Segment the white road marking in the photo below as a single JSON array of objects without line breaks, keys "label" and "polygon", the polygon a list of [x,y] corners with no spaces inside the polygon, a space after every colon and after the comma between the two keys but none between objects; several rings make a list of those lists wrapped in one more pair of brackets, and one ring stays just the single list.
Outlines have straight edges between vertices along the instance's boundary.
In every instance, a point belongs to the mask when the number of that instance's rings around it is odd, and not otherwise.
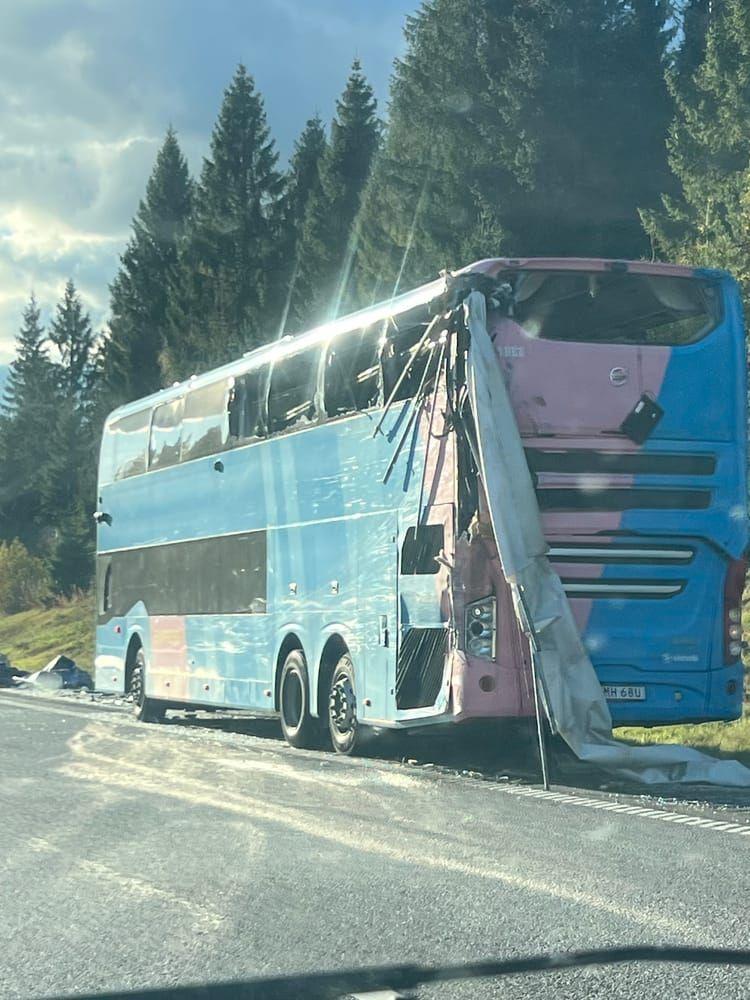
[{"label": "white road marking", "polygon": [[542,789],[527,786],[501,785],[497,784],[496,788],[501,792],[522,797],[538,799],[605,811],[631,815],[679,825],[689,825],[724,833],[750,836],[750,824],[740,823],[694,816],[679,812],[656,809],[651,806],[642,807],[582,797],[565,793],[556,793]]}]

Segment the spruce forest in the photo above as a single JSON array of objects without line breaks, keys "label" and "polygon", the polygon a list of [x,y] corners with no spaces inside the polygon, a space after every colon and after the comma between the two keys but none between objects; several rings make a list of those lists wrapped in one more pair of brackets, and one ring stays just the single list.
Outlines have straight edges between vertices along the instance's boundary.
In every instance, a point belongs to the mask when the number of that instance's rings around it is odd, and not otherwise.
[{"label": "spruce forest", "polygon": [[22,544],[38,568],[33,601],[89,588],[93,572],[96,460],[101,423],[112,408],[235,357],[242,352],[431,279],[441,270],[488,256],[565,255],[656,259],[729,268],[750,294],[750,5],[742,0],[427,0],[406,22],[406,54],[394,64],[388,108],[378,108],[362,66],[355,59],[329,123],[314,115],[305,124],[287,164],[282,164],[251,69],[238,66],[225,91],[202,167],[193,178],[174,130],[168,128],[111,283],[110,317],[105,330],[94,330],[72,281],[45,326],[33,296],[23,313],[0,416],[0,550],[19,552]]}]

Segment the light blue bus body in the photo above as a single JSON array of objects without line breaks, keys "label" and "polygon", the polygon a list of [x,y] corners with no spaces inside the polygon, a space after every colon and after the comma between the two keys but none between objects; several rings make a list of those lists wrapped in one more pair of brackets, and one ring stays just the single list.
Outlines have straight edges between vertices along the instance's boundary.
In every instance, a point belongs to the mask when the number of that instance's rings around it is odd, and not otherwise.
[{"label": "light blue bus body", "polygon": [[[96,684],[101,691],[127,691],[138,650],[144,656],[146,696],[162,705],[278,711],[280,674],[289,651],[301,650],[308,668],[310,713],[325,717],[332,667],[346,651],[355,666],[357,719],[375,727],[527,715],[533,710],[527,655],[481,508],[466,501],[468,467],[446,399],[456,389],[443,372],[415,415],[416,383],[389,407],[383,406],[394,382],[377,361],[389,329],[425,326],[424,306],[443,290],[439,281],[390,303],[254,352],[236,362],[121,408],[107,419],[103,437],[98,492]],[[617,723],[650,723],[737,717],[742,707],[742,673],[737,622],[747,543],[746,488],[746,384],[743,323],[737,287],[728,275],[659,265],[617,264],[637,281],[652,281],[668,303],[692,280],[710,300],[711,321],[687,343],[569,342],[530,335],[519,308],[515,315],[491,316],[489,322],[534,476],[552,561],[560,575]],[[516,274],[542,270],[542,281],[569,274],[610,278],[611,261],[490,261],[466,269],[513,282]],[[641,442],[626,422],[642,398],[655,402],[655,425]],[[490,623],[478,639],[467,632],[471,614],[480,609]],[[414,549],[417,522],[429,529],[429,552]]]}]

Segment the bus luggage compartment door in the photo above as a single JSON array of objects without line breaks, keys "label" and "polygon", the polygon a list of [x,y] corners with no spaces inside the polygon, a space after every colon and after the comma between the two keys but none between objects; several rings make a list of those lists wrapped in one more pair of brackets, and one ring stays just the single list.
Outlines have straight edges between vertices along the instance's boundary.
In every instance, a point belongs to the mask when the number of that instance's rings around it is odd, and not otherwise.
[{"label": "bus luggage compartment door", "polygon": [[356,519],[349,523],[356,525],[356,558],[357,618],[356,629],[358,636],[357,650],[352,650],[357,682],[358,714],[363,721],[386,722],[394,720],[393,698],[395,686],[398,608],[397,543],[397,519],[394,511]]},{"label": "bus luggage compartment door", "polygon": [[396,670],[395,705],[398,714],[416,711],[434,714],[446,710],[448,702],[448,686],[445,680],[445,665],[448,649],[450,614],[449,571],[445,561],[445,551],[452,551],[453,525],[453,507],[450,503],[431,507],[426,513],[425,522],[419,526],[405,517],[400,520],[399,546],[399,644]]}]

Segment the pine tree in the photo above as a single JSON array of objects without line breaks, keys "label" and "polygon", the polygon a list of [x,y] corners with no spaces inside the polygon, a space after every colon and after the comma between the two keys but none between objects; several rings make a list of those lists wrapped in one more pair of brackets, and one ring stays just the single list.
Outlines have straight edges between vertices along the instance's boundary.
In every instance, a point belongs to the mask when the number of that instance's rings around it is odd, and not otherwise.
[{"label": "pine tree", "polygon": [[734,271],[750,295],[750,9],[743,0],[723,0],[718,12],[712,15],[706,41],[705,58],[688,83],[673,74],[671,81],[677,105],[677,113],[669,134],[669,162],[679,185],[679,195],[665,198],[662,211],[643,212],[645,226],[659,255],[693,264],[726,267]]},{"label": "pine tree", "polygon": [[186,161],[182,153],[174,130],[170,127],[158,154],[142,200],[132,224],[132,235],[121,258],[120,269],[111,287],[111,315],[109,333],[101,358],[102,384],[107,409],[155,391],[162,385],[159,358],[166,345],[166,329],[167,289],[174,276],[177,258],[177,245],[190,212],[192,188]]},{"label": "pine tree", "polygon": [[17,416],[32,404],[37,402],[40,386],[46,384],[50,374],[50,361],[45,342],[46,338],[41,322],[41,313],[33,292],[22,316],[22,326],[17,337],[15,356],[10,368],[4,391],[3,406],[4,414],[9,417]]},{"label": "pine tree", "polygon": [[320,168],[322,159],[327,147],[326,131],[318,114],[309,119],[295,143],[287,174],[287,182],[282,211],[282,224],[279,239],[279,253],[281,260],[282,285],[285,289],[284,302],[278,326],[279,336],[286,329],[299,269],[301,236],[305,216],[311,195],[320,188]]},{"label": "pine tree", "polygon": [[397,63],[391,90],[389,136],[365,196],[359,222],[361,240],[356,265],[357,290],[362,301],[434,275],[439,269],[491,254],[637,256],[648,250],[637,208],[656,203],[669,178],[662,140],[672,112],[662,70],[669,37],[666,4],[658,0],[430,0],[406,23],[407,53]]},{"label": "pine tree", "polygon": [[48,559],[56,590],[69,594],[73,588],[87,588],[93,574],[93,522],[91,517],[95,495],[96,455],[90,428],[81,409],[71,395],[59,398],[56,419],[47,436],[47,455],[40,472],[40,505],[47,527],[46,538]]},{"label": "pine tree", "polygon": [[[354,276],[357,297],[363,306],[434,275],[438,269],[477,255],[473,235],[478,219],[476,161],[483,145],[478,118],[489,131],[492,114],[478,113],[487,73],[480,60],[480,47],[487,34],[482,31],[481,4],[458,0],[426,0],[417,14],[407,16],[405,28],[406,54],[396,61],[391,86],[388,131],[364,193],[357,223],[358,239]],[[510,134],[493,129],[492,141],[498,154],[497,142]],[[500,232],[495,231],[495,245],[500,246]],[[498,228],[486,217],[487,228]],[[504,182],[495,177],[499,190]]]},{"label": "pine tree", "polygon": [[668,11],[664,0],[577,0],[556,6],[556,22],[549,36],[548,58],[528,113],[523,120],[536,141],[537,157],[534,182],[519,204],[521,211],[509,223],[516,239],[528,241],[523,252],[636,258],[648,252],[638,209],[657,206],[670,181],[664,139],[673,111],[664,76],[666,49],[670,34],[666,26]]},{"label": "pine tree", "polygon": [[58,304],[55,315],[50,325],[49,340],[59,351],[60,361],[54,366],[60,391],[78,407],[84,407],[88,405],[92,388],[93,364],[95,349],[93,329],[89,315],[85,311],[72,279],[68,279],[62,299]]},{"label": "pine tree", "polygon": [[23,314],[23,323],[17,338],[15,359],[11,364],[0,421],[0,467],[3,473],[0,483],[0,536],[8,539],[19,538],[34,551],[39,551],[43,527],[40,496],[40,474],[48,455],[49,435],[55,419],[55,386],[52,366],[46,348],[45,337],[36,300],[33,294]]},{"label": "pine tree", "polygon": [[356,239],[353,227],[362,196],[380,140],[381,125],[376,116],[376,102],[371,88],[362,72],[359,60],[355,60],[345,89],[336,106],[336,115],[332,123],[330,143],[320,162],[320,183],[312,188],[307,205],[299,248],[299,265],[292,297],[292,324],[298,329],[337,315],[348,289],[348,280]]},{"label": "pine tree", "polygon": [[682,94],[690,86],[694,75],[704,60],[706,51],[706,40],[711,17],[720,0],[685,0],[674,13],[680,20],[681,42],[674,52],[672,60],[675,88]]},{"label": "pine tree", "polygon": [[50,327],[49,338],[58,350],[61,359],[52,366],[56,390],[52,395],[55,405],[54,419],[45,437],[46,454],[39,471],[40,513],[46,528],[42,535],[56,585],[62,592],[70,592],[71,588],[88,586],[93,572],[92,554],[94,532],[91,517],[95,501],[97,434],[94,404],[97,394],[95,357],[96,351],[91,321],[71,280],[67,284]]},{"label": "pine tree", "polygon": [[77,590],[87,590],[91,585],[94,573],[95,536],[91,529],[92,519],[90,508],[80,500],[76,500],[57,525],[51,549],[50,567],[53,580],[57,591],[69,595]]},{"label": "pine tree", "polygon": [[321,164],[328,145],[324,126],[320,116],[316,114],[306,122],[305,126],[295,143],[289,166],[289,180],[287,192],[288,214],[298,237],[301,233],[306,211],[311,194],[319,189]]},{"label": "pine tree", "polygon": [[226,360],[272,337],[282,309],[283,295],[279,240],[284,179],[277,169],[278,156],[267,125],[263,102],[244,66],[240,65],[225,94],[194,198],[193,215],[180,248],[176,275],[170,286],[167,343],[162,362],[167,378],[184,377],[192,372]]}]

